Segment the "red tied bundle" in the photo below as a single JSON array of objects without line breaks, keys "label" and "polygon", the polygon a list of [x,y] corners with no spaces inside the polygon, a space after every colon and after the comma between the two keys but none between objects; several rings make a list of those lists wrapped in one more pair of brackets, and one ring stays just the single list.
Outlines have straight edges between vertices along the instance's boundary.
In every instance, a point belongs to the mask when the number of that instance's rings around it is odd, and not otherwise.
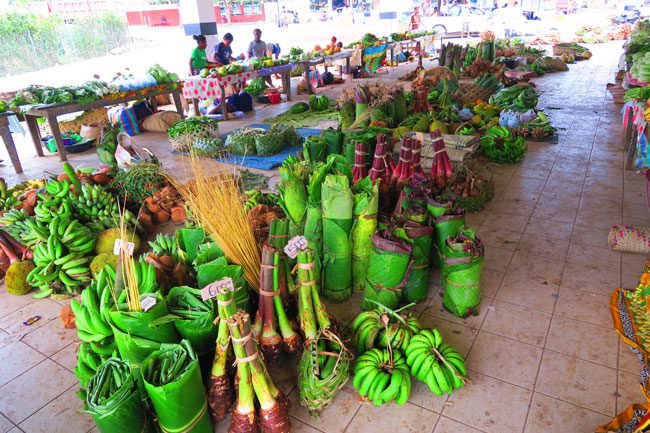
[{"label": "red tied bundle", "polygon": [[404,185],[412,175],[413,171],[412,160],[412,152],[414,140],[406,136],[402,141],[398,163],[393,172],[393,178],[398,182],[396,183]]},{"label": "red tied bundle", "polygon": [[366,148],[366,143],[359,141],[355,143],[354,164],[352,174],[353,172],[353,182],[355,183],[367,176],[366,161],[366,157],[367,153]]},{"label": "red tied bundle", "polygon": [[436,186],[441,189],[445,188],[448,180],[451,180],[453,176],[453,170],[451,162],[447,153],[444,141],[439,130],[436,130],[430,134],[434,150],[433,165],[432,163],[431,177],[435,179]]},{"label": "red tied bundle", "polygon": [[425,175],[421,165],[421,154],[422,142],[418,140],[414,140],[412,151],[412,175],[418,174]]},{"label": "red tied bundle", "polygon": [[[393,160],[390,154],[388,154],[388,144],[386,140],[386,135],[382,134],[377,134],[377,140],[372,167],[370,170],[370,177],[373,184],[379,179],[385,182],[385,181],[389,180],[391,174],[395,168]],[[355,160],[356,158],[356,150],[355,152]]]}]

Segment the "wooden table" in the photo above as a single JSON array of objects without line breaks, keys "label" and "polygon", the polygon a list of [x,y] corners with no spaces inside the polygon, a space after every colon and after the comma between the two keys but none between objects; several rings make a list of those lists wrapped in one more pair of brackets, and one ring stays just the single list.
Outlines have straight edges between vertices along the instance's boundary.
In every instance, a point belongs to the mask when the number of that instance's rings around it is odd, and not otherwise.
[{"label": "wooden table", "polygon": [[[310,83],[309,71],[311,67],[315,67],[323,63],[325,72],[328,72],[328,65],[333,63],[335,61],[342,60],[346,60],[346,73],[350,73],[350,61],[353,54],[351,49],[330,55],[303,60],[295,62],[296,67],[300,67],[304,69],[304,76],[307,83]],[[314,93],[314,92],[310,84],[309,87],[309,94]],[[339,73],[342,77],[342,64],[339,68]]]},{"label": "wooden table", "polygon": [[183,117],[183,111],[180,96],[180,85],[175,88],[168,88],[162,90],[155,88],[143,94],[139,94],[116,99],[101,99],[88,104],[80,105],[76,103],[62,104],[43,106],[34,106],[24,113],[25,118],[38,156],[44,156],[42,147],[41,136],[36,120],[40,117],[47,119],[51,133],[55,141],[56,145],[61,161],[67,161],[67,157],[58,122],[57,116],[70,113],[92,110],[98,108],[116,105],[140,99],[152,99],[159,95],[171,94],[178,113]]},{"label": "wooden table", "polygon": [[19,158],[18,154],[16,150],[9,126],[9,117],[16,114],[12,112],[5,112],[0,114],[0,134],[10,158],[15,171],[18,174],[22,173],[23,171]]},{"label": "wooden table", "polygon": [[[225,87],[228,85],[233,85],[245,82],[252,79],[277,74],[281,76],[283,92],[287,96],[287,101],[291,101],[292,97],[290,81],[291,77],[291,70],[294,66],[293,62],[288,64],[276,66],[252,71],[247,71],[235,74],[231,74],[224,76],[210,77],[190,76],[184,80],[183,90],[183,94],[185,98],[192,101],[196,115],[198,115],[199,111],[198,101],[202,99],[214,98],[223,101],[225,98]],[[221,103],[221,110],[225,120],[227,112],[227,104]]]}]

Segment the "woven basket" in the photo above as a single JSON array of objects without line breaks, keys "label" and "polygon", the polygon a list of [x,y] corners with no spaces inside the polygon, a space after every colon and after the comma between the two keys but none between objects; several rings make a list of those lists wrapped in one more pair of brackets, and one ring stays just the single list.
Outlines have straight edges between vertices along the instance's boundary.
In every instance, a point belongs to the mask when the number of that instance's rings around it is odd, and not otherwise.
[{"label": "woven basket", "polygon": [[611,228],[608,237],[608,244],[611,250],[618,251],[650,254],[650,228],[642,227],[636,227],[625,225],[616,225]]},{"label": "woven basket", "polygon": [[562,46],[554,45],[552,48],[552,52],[554,56],[560,56],[563,54],[570,54],[574,56],[578,53],[575,50],[567,48]]},{"label": "woven basket", "polygon": [[474,103],[479,100],[487,101],[494,92],[493,90],[481,87],[479,87],[472,83],[461,83],[459,88],[457,92],[453,95],[453,99],[460,102],[462,104]]},{"label": "woven basket", "polygon": [[[105,108],[99,108],[87,111],[86,111],[80,116],[70,121],[63,121],[59,122],[59,127],[61,131],[73,131],[78,134],[81,132],[81,129],[84,124],[96,124],[101,130],[101,126],[105,125],[109,123],[107,113]],[[49,128],[49,124],[46,123],[45,131],[50,134]]]},{"label": "woven basket", "polygon": [[169,138],[172,147],[175,151],[182,152],[188,152],[192,147],[196,139],[201,139],[218,138],[219,136],[218,126],[205,124],[200,127],[201,128],[191,132],[184,133],[174,138]]}]

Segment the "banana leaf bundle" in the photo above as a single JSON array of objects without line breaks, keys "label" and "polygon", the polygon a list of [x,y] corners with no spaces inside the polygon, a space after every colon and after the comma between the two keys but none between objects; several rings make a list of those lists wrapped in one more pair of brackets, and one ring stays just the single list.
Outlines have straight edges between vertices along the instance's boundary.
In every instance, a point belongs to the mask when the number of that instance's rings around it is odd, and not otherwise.
[{"label": "banana leaf bundle", "polygon": [[427,203],[426,198],[431,189],[428,186],[428,179],[425,175],[415,173],[408,181],[401,192],[395,211],[395,213],[403,216],[407,219],[422,224],[426,223],[428,216]]},{"label": "banana leaf bundle", "polygon": [[334,154],[341,154],[343,150],[344,134],[340,130],[329,128],[322,132],[322,136],[326,141],[326,155],[328,156]]},{"label": "banana leaf bundle", "polygon": [[334,331],[328,315],[319,295],[319,284],[314,272],[315,260],[313,251],[309,249],[298,251],[297,262],[299,288],[298,293],[298,309],[301,328],[306,343],[298,367],[298,384],[301,405],[305,406],[313,417],[318,418],[322,410],[332,402],[337,392],[344,386],[348,379],[348,373],[351,360],[351,354]]},{"label": "banana leaf bundle", "polygon": [[354,195],[353,224],[351,231],[352,251],[352,281],[353,289],[362,291],[365,285],[368,262],[372,248],[372,244],[370,238],[375,231],[377,226],[377,216],[379,199],[378,194],[380,182],[373,184],[369,177],[365,177],[354,185],[353,190]]},{"label": "banana leaf bundle", "polygon": [[260,348],[266,360],[272,362],[278,359],[283,349],[290,353],[297,353],[300,349],[302,341],[299,334],[294,331],[286,313],[282,300],[281,293],[287,289],[281,290],[281,285],[285,285],[286,268],[281,265],[281,256],[282,252],[266,242],[262,248],[262,268],[260,274],[260,285],[258,309],[255,318],[254,333],[259,342]]},{"label": "banana leaf bundle", "polygon": [[87,396],[85,404],[85,411],[91,415],[101,433],[153,433],[155,429],[147,413],[138,388],[138,381],[135,373],[128,363],[118,358],[110,358],[100,366],[95,375],[90,381],[87,388]]},{"label": "banana leaf bundle", "polygon": [[346,176],[338,175],[328,175],[325,179],[322,188],[323,238],[323,294],[333,302],[341,302],[351,297],[351,284],[352,262],[350,236],[352,225],[352,214],[354,203],[353,196],[349,186],[349,181]]},{"label": "banana leaf bundle", "polygon": [[327,149],[328,143],[326,139],[322,137],[316,136],[311,136],[306,138],[303,144],[303,154],[305,159],[308,163],[312,164],[316,162],[325,162],[327,154]]},{"label": "banana leaf bundle", "polygon": [[197,355],[189,341],[183,340],[178,344],[162,344],[159,350],[153,352],[143,361],[141,370],[145,389],[154,408],[161,431],[166,432],[213,433],[213,428],[208,413],[208,407]]},{"label": "banana leaf bundle", "polygon": [[435,232],[435,238],[434,242],[435,252],[434,256],[435,262],[439,267],[442,267],[444,260],[444,251],[447,238],[451,236],[456,236],[461,229],[465,226],[465,213],[463,209],[456,209],[452,210],[449,210],[443,215],[436,218],[434,222]]},{"label": "banana leaf bundle", "polygon": [[176,317],[173,323],[180,337],[190,342],[198,355],[201,366],[201,371],[207,374],[213,357],[214,343],[217,337],[217,328],[213,323],[217,316],[217,309],[215,303],[211,300],[202,300],[201,290],[185,286],[171,288],[166,298],[170,313]]},{"label": "banana leaf bundle", "polygon": [[156,298],[156,304],[147,311],[129,311],[126,303],[120,301],[109,311],[109,315],[120,357],[127,362],[134,368],[138,368],[143,360],[151,353],[159,348],[161,343],[174,343],[180,340],[173,323],[168,321],[160,324],[155,323],[158,319],[169,314],[168,306],[164,297],[159,293],[150,294],[144,293],[139,296],[141,301],[148,297]]},{"label": "banana leaf bundle", "polygon": [[303,232],[306,239],[310,242],[310,246],[317,252],[319,258],[322,257],[323,230],[322,197],[322,186],[325,179],[333,164],[333,159],[326,164],[321,164],[313,168],[307,187],[308,197],[304,228]]},{"label": "banana leaf bundle", "polygon": [[354,166],[355,154],[355,142],[351,140],[348,139],[344,141],[342,153],[346,160],[350,166]]},{"label": "banana leaf bundle", "polygon": [[280,181],[277,186],[279,196],[278,203],[285,213],[291,224],[289,234],[289,238],[302,233],[307,204],[307,192],[304,179],[305,175],[304,170],[295,157],[289,157],[283,162],[283,166],[279,169],[280,175]]},{"label": "banana leaf bundle", "polygon": [[450,212],[453,207],[454,209],[454,201],[452,197],[448,196],[444,196],[436,195],[429,193],[426,197],[426,206],[429,213],[432,219],[434,220],[443,215]]},{"label": "banana leaf bundle", "polygon": [[408,281],[410,268],[412,263],[411,255],[412,247],[409,243],[395,236],[390,228],[379,231],[372,235],[371,239],[373,246],[370,256],[364,293],[364,298],[361,303],[362,309],[369,310],[375,308],[376,304],[369,301],[375,301],[393,310],[397,308],[402,297],[402,292]]},{"label": "banana leaf bundle", "polygon": [[410,243],[412,247],[411,255],[413,262],[409,273],[409,277],[403,292],[403,297],[406,302],[419,302],[424,300],[427,296],[428,282],[428,273],[433,231],[433,227],[421,225],[412,221],[408,221],[401,227],[395,228],[395,234]]},{"label": "banana leaf bundle", "polygon": [[263,361],[263,357],[259,355],[257,346],[252,336],[249,314],[240,310],[228,319],[228,325],[236,359],[238,381],[237,402],[232,413],[231,422],[228,431],[232,433],[256,433],[260,431],[267,433],[290,433],[292,429],[289,417],[289,402],[285,395],[274,384]]},{"label": "banana leaf bundle", "polygon": [[453,314],[459,317],[466,317],[479,314],[479,306],[481,298],[480,281],[484,255],[484,245],[473,229],[464,229],[455,236],[448,237],[445,243],[444,256],[444,264],[442,268],[443,306]]}]

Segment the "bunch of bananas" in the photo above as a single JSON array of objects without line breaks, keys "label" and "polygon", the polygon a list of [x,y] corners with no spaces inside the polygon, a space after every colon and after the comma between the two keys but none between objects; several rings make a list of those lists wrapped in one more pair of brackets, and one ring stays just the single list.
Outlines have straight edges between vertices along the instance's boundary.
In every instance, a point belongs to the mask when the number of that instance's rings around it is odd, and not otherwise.
[{"label": "bunch of bananas", "polygon": [[77,352],[77,365],[74,370],[74,373],[78,379],[82,387],[86,387],[90,380],[95,374],[100,365],[109,358],[110,358],[111,354],[105,355],[101,355],[92,350],[88,343],[81,343]]},{"label": "bunch of bananas", "polygon": [[51,222],[53,218],[58,217],[62,219],[69,219],[72,215],[72,210],[69,198],[70,192],[70,186],[69,182],[52,180],[45,187],[46,192],[37,194],[40,199],[34,210],[36,218],[39,222],[47,223]]},{"label": "bunch of bananas", "polygon": [[24,209],[12,209],[5,212],[0,218],[0,224],[5,231],[16,240],[23,240],[24,236],[30,237],[29,232],[30,230],[25,221],[29,220],[31,217]]},{"label": "bunch of bananas", "polygon": [[387,349],[374,348],[367,351],[357,359],[353,381],[353,386],[358,390],[360,395],[368,398],[376,407],[393,400],[399,405],[406,403],[409,397],[411,388],[411,379],[409,373],[409,369],[404,357],[398,349],[391,352]]},{"label": "bunch of bananas", "polygon": [[113,333],[108,316],[108,312],[114,303],[110,288],[115,283],[115,271],[109,266],[105,266],[96,276],[92,281],[89,287],[84,290],[81,295],[81,303],[74,299],[72,300],[70,305],[72,310],[75,315],[75,323],[79,339],[85,344],[99,343],[98,347],[99,351],[105,353],[111,345]]},{"label": "bunch of bananas", "polygon": [[376,308],[378,309],[362,312],[357,316],[352,325],[354,336],[354,344],[357,349],[358,353],[362,353],[369,349],[376,347],[386,348],[390,342],[391,349],[404,349],[409,343],[412,336],[420,332],[422,328],[417,318],[409,314],[404,314],[400,315],[383,308]]},{"label": "bunch of bananas", "polygon": [[91,260],[90,256],[94,253],[95,237],[91,231],[76,220],[67,218],[54,217],[48,225],[37,223],[31,220],[26,221],[36,239],[34,250],[34,262],[36,266],[27,277],[27,282],[31,285],[39,288],[40,292],[33,296],[36,298],[42,298],[55,294],[72,294],[77,292],[90,281],[89,264]]},{"label": "bunch of bananas", "polygon": [[8,189],[7,185],[4,179],[0,177],[0,210],[7,210],[12,209],[20,205],[21,201],[16,197],[14,195],[12,190]]},{"label": "bunch of bananas", "polygon": [[258,189],[254,189],[245,191],[246,200],[244,204],[245,211],[247,212],[260,204],[265,205],[276,205],[278,202],[278,195],[271,193],[264,193]]},{"label": "bunch of bananas", "polygon": [[150,241],[149,244],[151,247],[153,253],[160,257],[163,256],[169,256],[173,258],[176,262],[185,262],[184,253],[179,247],[175,236],[161,233],[157,235],[154,241]]},{"label": "bunch of bananas", "polygon": [[[101,223],[106,228],[112,228],[117,226],[120,218],[120,207],[118,203],[112,195],[100,185],[82,184],[81,193],[70,197],[74,213],[77,218],[84,222],[88,222]],[[129,211],[124,209],[126,223],[131,227],[137,227],[137,221],[135,216]]]},{"label": "bunch of bananas", "polygon": [[431,391],[436,395],[450,394],[455,390],[464,386],[467,372],[464,359],[456,349],[449,345],[442,342],[442,338],[437,329],[427,330],[426,329],[411,338],[410,344],[405,349],[406,362],[410,368],[411,374],[416,378],[426,383]]}]

